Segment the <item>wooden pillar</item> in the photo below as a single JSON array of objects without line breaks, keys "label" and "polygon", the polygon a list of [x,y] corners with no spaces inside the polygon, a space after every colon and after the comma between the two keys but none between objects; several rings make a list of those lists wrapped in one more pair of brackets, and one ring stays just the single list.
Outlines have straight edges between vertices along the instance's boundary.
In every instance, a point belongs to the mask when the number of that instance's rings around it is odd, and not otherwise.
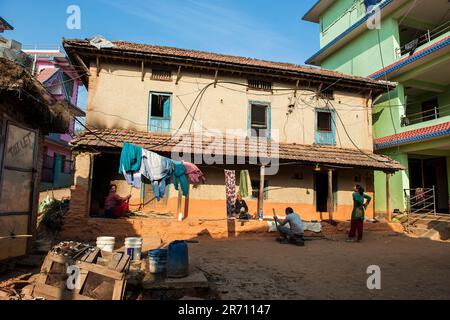
[{"label": "wooden pillar", "polygon": [[330,221],[331,220],[333,220],[334,203],[333,194],[333,171],[332,169],[328,169],[328,188],[327,203],[327,207]]},{"label": "wooden pillar", "polygon": [[184,215],[185,220],[188,216],[189,208],[190,190],[190,183],[188,186],[188,190],[187,194],[185,198]]},{"label": "wooden pillar", "polygon": [[181,186],[180,184],[178,191],[178,201],[177,206],[178,220],[181,221],[183,220],[183,214],[181,210],[182,200],[182,193]]},{"label": "wooden pillar", "polygon": [[264,185],[265,171],[265,167],[263,164],[260,168],[260,184],[259,188],[258,205],[258,211],[257,209],[258,214],[262,214],[263,212],[264,193]]},{"label": "wooden pillar", "polygon": [[389,221],[391,221],[391,210],[390,206],[391,202],[390,191],[390,181],[391,173],[387,172],[386,173],[386,219]]}]

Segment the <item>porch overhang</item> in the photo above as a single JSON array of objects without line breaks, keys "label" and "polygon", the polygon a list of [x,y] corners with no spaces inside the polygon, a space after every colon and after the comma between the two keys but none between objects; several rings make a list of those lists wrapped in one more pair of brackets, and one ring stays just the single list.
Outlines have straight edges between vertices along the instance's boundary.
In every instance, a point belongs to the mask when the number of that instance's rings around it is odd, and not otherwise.
[{"label": "porch overhang", "polygon": [[280,164],[305,165],[312,166],[317,165],[349,169],[356,168],[394,172],[405,169],[402,165],[386,156],[367,151],[334,147],[313,145],[306,145],[291,143],[278,143],[265,140],[258,140],[253,138],[230,136],[217,138],[207,133],[189,134],[173,136],[169,134],[144,132],[116,129],[97,129],[81,132],[71,143],[75,150],[115,152],[119,152],[124,142],[129,142],[155,152],[174,154],[193,154],[211,155],[211,151],[216,156],[221,156],[225,157],[231,154],[245,158],[245,164],[256,164],[248,160],[256,156],[265,160],[278,160]]},{"label": "porch overhang", "polygon": [[380,138],[374,140],[374,144],[375,150],[387,149],[398,146],[403,145],[439,138],[447,136],[450,136],[450,121],[442,124],[431,126],[426,127],[414,130],[407,131],[389,136]]}]

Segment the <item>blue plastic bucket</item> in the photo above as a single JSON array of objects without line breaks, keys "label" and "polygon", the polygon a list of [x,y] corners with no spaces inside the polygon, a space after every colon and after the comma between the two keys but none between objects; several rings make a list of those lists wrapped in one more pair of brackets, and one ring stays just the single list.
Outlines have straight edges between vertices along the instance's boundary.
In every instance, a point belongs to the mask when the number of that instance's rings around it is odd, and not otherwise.
[{"label": "blue plastic bucket", "polygon": [[175,241],[170,243],[168,249],[167,272],[167,276],[173,278],[180,278],[188,276],[189,272],[189,264],[188,247],[186,241]]},{"label": "blue plastic bucket", "polygon": [[149,269],[150,273],[155,274],[162,273],[166,272],[167,258],[168,254],[167,249],[155,249],[157,250],[152,250],[148,252],[149,260]]}]

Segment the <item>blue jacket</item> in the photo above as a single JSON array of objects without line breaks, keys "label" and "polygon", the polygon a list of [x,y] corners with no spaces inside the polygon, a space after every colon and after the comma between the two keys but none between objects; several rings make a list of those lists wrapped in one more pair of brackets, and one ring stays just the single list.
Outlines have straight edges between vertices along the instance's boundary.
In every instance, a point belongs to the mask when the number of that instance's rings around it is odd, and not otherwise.
[{"label": "blue jacket", "polygon": [[162,174],[163,178],[160,180],[151,181],[153,192],[158,201],[162,198],[164,197],[167,181],[170,177],[172,173],[172,162],[169,158],[162,157]]},{"label": "blue jacket", "polygon": [[129,143],[125,142],[122,149],[118,173],[122,174],[124,169],[126,173],[127,172],[136,172],[140,170],[141,164],[142,152],[142,148]]},{"label": "blue jacket", "polygon": [[183,163],[179,161],[172,160],[173,164],[174,164],[174,168],[172,176],[174,186],[177,191],[178,189],[178,184],[180,184],[183,195],[184,196],[188,195],[188,191],[189,187],[187,178],[185,172],[186,171],[185,167]]}]

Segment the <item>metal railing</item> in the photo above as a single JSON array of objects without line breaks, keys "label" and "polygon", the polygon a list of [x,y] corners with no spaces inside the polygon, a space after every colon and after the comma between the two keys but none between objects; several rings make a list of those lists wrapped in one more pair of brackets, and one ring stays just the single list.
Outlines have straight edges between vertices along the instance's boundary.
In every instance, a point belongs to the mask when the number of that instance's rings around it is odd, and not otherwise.
[{"label": "metal railing", "polygon": [[432,214],[436,215],[436,190],[434,185],[432,188],[424,188],[408,189],[404,189],[407,207],[407,217],[408,229],[411,224],[411,220],[412,216],[421,214],[422,215]]},{"label": "metal railing", "polygon": [[436,106],[432,109],[428,110],[406,115],[401,118],[401,125],[402,127],[412,125],[419,123],[437,119],[441,117],[447,116],[450,115],[450,105],[445,105],[447,106],[441,106],[443,107]]},{"label": "metal railing", "polygon": [[411,225],[411,220],[414,215],[425,215],[432,214],[436,215],[436,190],[434,185],[432,188],[424,188],[408,189],[404,189],[407,207],[407,228],[409,232]]},{"label": "metal railing", "polygon": [[418,48],[423,45],[432,41],[442,35],[450,31],[450,21],[446,21],[446,22],[442,24],[431,30],[429,30],[417,38],[402,46],[396,49],[397,58],[400,58],[406,54],[415,52],[414,51]]}]

